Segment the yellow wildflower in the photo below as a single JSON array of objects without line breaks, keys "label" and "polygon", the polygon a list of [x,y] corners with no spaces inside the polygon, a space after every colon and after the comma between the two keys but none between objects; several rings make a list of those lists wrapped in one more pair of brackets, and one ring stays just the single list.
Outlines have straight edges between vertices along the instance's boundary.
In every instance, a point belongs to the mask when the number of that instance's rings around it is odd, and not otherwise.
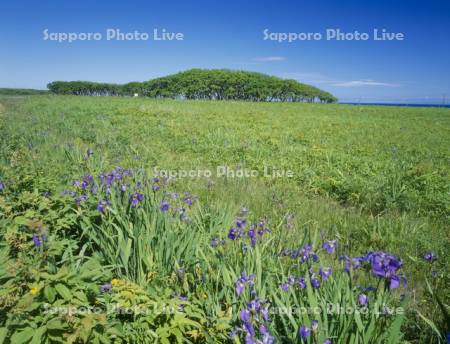
[{"label": "yellow wildflower", "polygon": [[117,286],[118,285],[120,280],[116,278],[115,278],[111,280],[111,284],[114,286]]},{"label": "yellow wildflower", "polygon": [[38,292],[38,288],[34,287],[30,289],[30,293],[33,295],[36,295]]}]

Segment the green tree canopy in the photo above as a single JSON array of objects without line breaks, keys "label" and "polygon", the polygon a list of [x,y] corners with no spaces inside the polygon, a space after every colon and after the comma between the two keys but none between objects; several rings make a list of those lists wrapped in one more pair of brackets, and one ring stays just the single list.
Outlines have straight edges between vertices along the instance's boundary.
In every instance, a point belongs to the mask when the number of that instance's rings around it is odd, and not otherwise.
[{"label": "green tree canopy", "polygon": [[322,102],[329,103],[338,101],[333,95],[327,92],[306,84],[300,83],[295,80],[288,80],[255,72],[238,71],[223,69],[193,69],[143,82],[131,82],[123,85],[91,82],[85,81],[56,81],[48,84],[49,91],[58,94],[87,95],[95,96],[106,95],[132,95],[136,93],[144,96],[156,98],[202,99],[215,100],[231,100],[295,102]]}]

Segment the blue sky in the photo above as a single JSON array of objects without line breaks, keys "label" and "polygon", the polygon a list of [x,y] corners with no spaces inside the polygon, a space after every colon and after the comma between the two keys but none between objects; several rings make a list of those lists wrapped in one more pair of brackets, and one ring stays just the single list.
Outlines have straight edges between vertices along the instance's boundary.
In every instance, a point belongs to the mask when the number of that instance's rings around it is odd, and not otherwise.
[{"label": "blue sky", "polygon": [[[85,80],[122,83],[130,81],[141,81],[191,68],[226,68],[258,71],[311,84],[331,92],[342,101],[431,103],[442,102],[444,94],[450,101],[450,1],[424,0],[383,0],[371,1],[354,0],[326,1],[322,0],[262,1],[127,1],[7,1],[3,0],[0,6],[0,87],[45,88],[48,82],[56,80]],[[107,28],[117,28],[124,32],[135,31],[153,33],[154,28],[184,33],[184,41],[107,41],[104,37],[101,41],[80,41],[60,43],[43,39],[43,30],[47,29],[51,32],[100,32],[104,36]],[[368,32],[371,38],[366,41],[339,41],[331,40],[279,42],[264,39],[263,31],[267,29],[271,32],[318,32],[324,35],[326,30],[338,28],[343,32]],[[403,33],[405,37],[403,41],[374,41],[372,35],[374,29]]]}]

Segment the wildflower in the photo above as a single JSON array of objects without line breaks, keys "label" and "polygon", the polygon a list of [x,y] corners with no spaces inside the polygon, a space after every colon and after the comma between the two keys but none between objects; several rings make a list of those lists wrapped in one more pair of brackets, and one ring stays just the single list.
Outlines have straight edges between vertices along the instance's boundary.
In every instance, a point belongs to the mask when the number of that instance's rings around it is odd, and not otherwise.
[{"label": "wildflower", "polygon": [[247,235],[248,235],[251,241],[251,244],[253,248],[256,244],[256,236],[255,227],[253,224],[248,231]]},{"label": "wildflower", "polygon": [[36,295],[38,292],[38,288],[36,287],[32,287],[30,290],[30,292],[32,295]]},{"label": "wildflower", "polygon": [[319,324],[317,320],[312,320],[311,325],[311,329],[314,333],[315,332],[318,330],[318,326]]},{"label": "wildflower", "polygon": [[3,191],[6,187],[6,185],[4,184],[5,183],[0,181],[0,191]]},{"label": "wildflower", "polygon": [[299,335],[301,339],[305,339],[309,337],[310,335],[310,329],[307,327],[303,325],[302,325],[299,330]]},{"label": "wildflower", "polygon": [[227,236],[229,239],[234,240],[237,238],[240,238],[242,234],[240,229],[238,228],[231,228]]},{"label": "wildflower", "polygon": [[368,296],[364,294],[360,294],[358,297],[358,303],[362,306],[366,306],[368,303]]},{"label": "wildflower", "polygon": [[303,277],[298,280],[298,285],[301,289],[305,289],[306,287],[305,279]]},{"label": "wildflower", "polygon": [[[248,303],[246,308],[241,310],[239,314],[239,318],[242,323],[240,330],[245,333],[245,343],[248,344],[252,343],[255,344],[274,344],[274,338],[270,334],[267,327],[268,316],[268,312],[263,302],[258,299],[253,299]],[[235,336],[237,333],[231,333]]]},{"label": "wildflower", "polygon": [[116,278],[115,278],[111,280],[111,285],[113,286],[117,286],[120,282],[120,280]]},{"label": "wildflower", "polygon": [[93,182],[93,177],[90,175],[88,175],[84,177],[82,182],[81,183],[80,187],[84,190],[86,190],[89,185]]},{"label": "wildflower", "polygon": [[42,246],[42,242],[37,234],[33,234],[32,239],[34,244],[36,248],[38,248]]},{"label": "wildflower", "polygon": [[330,340],[329,338],[327,339],[322,343],[325,344],[332,344],[331,338]]},{"label": "wildflower", "polygon": [[428,261],[431,262],[435,261],[437,258],[435,254],[433,252],[429,251],[428,252],[427,251],[423,257],[423,259]]},{"label": "wildflower", "polygon": [[394,289],[398,287],[400,283],[400,279],[397,275],[397,271],[401,268],[402,262],[396,257],[390,254],[383,252],[371,252],[366,256],[366,260],[371,264],[371,270],[374,275],[381,278],[385,278],[389,283],[390,289]]},{"label": "wildflower", "polygon": [[144,200],[144,195],[138,192],[136,192],[132,194],[130,198],[131,207],[134,208],[138,207],[140,203]]},{"label": "wildflower", "polygon": [[330,254],[334,253],[336,249],[336,240],[331,240],[333,241],[327,241],[323,244],[322,248],[324,249]]},{"label": "wildflower", "polygon": [[245,289],[246,285],[251,284],[249,285],[253,285],[253,281],[255,277],[255,275],[253,275],[247,276],[245,272],[241,272],[241,277],[236,281],[235,286],[236,293],[239,297],[242,294]]},{"label": "wildflower", "polygon": [[311,283],[312,287],[316,289],[320,288],[320,281],[313,275],[311,279]]},{"label": "wildflower", "polygon": [[319,270],[319,273],[323,280],[325,281],[329,279],[329,278],[332,274],[332,269],[330,268],[322,268],[322,266]]},{"label": "wildflower", "polygon": [[400,277],[396,275],[394,275],[390,278],[389,283],[390,283],[389,286],[390,289],[395,289],[399,287],[400,283]]},{"label": "wildflower", "polygon": [[104,214],[109,204],[109,202],[102,200],[100,200],[97,205],[97,209],[99,212]]},{"label": "wildflower", "polygon": [[402,266],[402,262],[394,256],[384,252],[376,252],[372,253],[369,253],[366,258],[371,264],[372,272],[375,276],[380,277],[389,277],[396,274],[397,270]]},{"label": "wildflower", "polygon": [[113,184],[115,177],[115,176],[112,172],[110,175],[109,173],[106,177],[106,185],[111,186]]},{"label": "wildflower", "polygon": [[163,200],[160,204],[160,210],[163,212],[167,212],[169,210],[170,206],[169,202],[167,200]]},{"label": "wildflower", "polygon": [[240,320],[245,323],[251,321],[251,314],[249,310],[247,309],[245,309],[240,312]]},{"label": "wildflower", "polygon": [[184,195],[183,202],[188,205],[190,206],[192,205],[194,200],[195,200],[195,197],[192,197],[189,193],[185,192]]},{"label": "wildflower", "polygon": [[273,344],[275,341],[274,337],[270,335],[270,334],[266,326],[267,325],[262,324],[260,327],[260,332],[262,336],[262,343],[265,344]]},{"label": "wildflower", "polygon": [[308,244],[295,253],[295,256],[301,257],[300,258],[301,263],[304,263],[308,261],[310,257],[312,257],[314,262],[318,260],[318,256],[312,251],[312,246]]},{"label": "wildflower", "polygon": [[80,196],[75,198],[75,201],[78,206],[79,206],[86,201],[87,201],[88,197],[87,195],[82,195]]},{"label": "wildflower", "polygon": [[287,292],[289,289],[289,285],[288,283],[284,283],[280,285],[280,287],[283,291]]},{"label": "wildflower", "polygon": [[269,320],[268,311],[266,307],[262,307],[260,310],[261,315],[263,319],[263,320],[267,322]]},{"label": "wildflower", "polygon": [[244,228],[246,224],[246,220],[241,218],[237,218],[236,221],[236,226],[239,228]]},{"label": "wildflower", "polygon": [[112,285],[108,283],[104,284],[100,286],[100,291],[103,293],[109,293],[112,289]]}]

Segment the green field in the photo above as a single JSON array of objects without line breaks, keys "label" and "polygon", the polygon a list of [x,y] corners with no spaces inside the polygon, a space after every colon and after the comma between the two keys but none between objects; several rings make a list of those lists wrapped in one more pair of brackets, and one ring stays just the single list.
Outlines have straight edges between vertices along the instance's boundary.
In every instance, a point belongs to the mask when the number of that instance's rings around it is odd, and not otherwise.
[{"label": "green field", "polygon": [[[156,100],[137,98],[60,96],[40,95],[23,97],[0,97],[0,183],[1,258],[0,277],[0,335],[15,336],[16,342],[56,342],[60,337],[75,342],[111,342],[156,342],[229,342],[229,332],[237,328],[234,340],[244,342],[244,331],[240,327],[240,311],[256,294],[270,308],[311,306],[332,302],[355,305],[361,286],[375,286],[377,291],[367,291],[370,309],[385,302],[406,308],[406,316],[346,315],[318,314],[319,328],[302,341],[322,344],[328,337],[335,343],[440,343],[449,329],[444,317],[449,305],[450,185],[450,109],[323,104]],[[407,277],[408,284],[387,292],[381,280],[357,268],[351,275],[342,272],[341,255],[361,256],[371,252],[388,252],[402,260],[401,272]],[[176,305],[176,315],[76,315],[69,317],[42,315],[42,304],[106,307],[113,302],[124,305],[152,305],[158,301]],[[83,196],[83,189],[72,182],[111,171],[119,166],[134,171],[123,184],[126,191],[102,189],[79,202],[61,192],[68,189]],[[279,343],[301,342],[297,330],[302,324],[311,329],[312,316],[273,314],[267,324],[255,310],[251,320],[256,327],[264,324]],[[182,208],[182,199],[146,185],[156,169],[167,171],[211,171],[211,177],[177,178],[166,183],[157,182],[162,189],[199,196],[182,216],[174,216],[175,206]],[[320,254],[319,262],[308,262],[308,268],[333,267],[333,278],[322,278],[320,289],[310,286],[314,275],[303,265],[282,255],[283,251],[297,249],[307,244]],[[250,234],[234,240],[226,238],[242,207],[248,208],[247,224],[263,222],[266,231],[254,246],[249,242]],[[290,274],[305,276],[307,288],[285,292],[280,287]],[[236,282],[242,272],[257,275],[247,283],[243,296],[236,295]],[[337,252],[327,255],[322,246],[327,240],[337,240]],[[136,207],[130,207],[128,200],[137,192],[144,195]],[[219,166],[226,166],[231,171],[228,177],[216,174]],[[273,176],[274,171],[291,171],[293,176]],[[232,176],[249,170],[258,176],[242,177]],[[170,211],[161,211],[163,199],[170,202]],[[438,258],[431,261],[422,258],[430,251]],[[270,338],[259,328],[254,338]],[[112,279],[111,291],[98,290]],[[211,245],[211,240],[225,240],[225,244]],[[97,207],[103,200],[106,211],[100,212]]]}]

